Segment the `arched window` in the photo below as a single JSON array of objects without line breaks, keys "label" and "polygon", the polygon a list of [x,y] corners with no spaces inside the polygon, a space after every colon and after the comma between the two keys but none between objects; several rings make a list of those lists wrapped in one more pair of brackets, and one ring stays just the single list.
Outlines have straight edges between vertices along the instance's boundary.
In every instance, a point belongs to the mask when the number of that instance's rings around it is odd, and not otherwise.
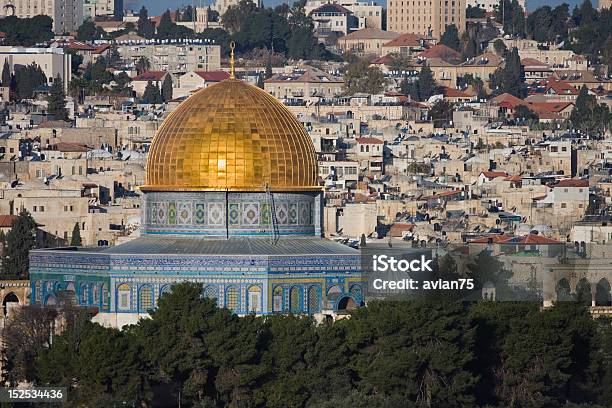
[{"label": "arched window", "polygon": [[172,292],[171,291],[171,286],[169,285],[164,285],[160,290],[160,299],[164,294]]},{"label": "arched window", "polygon": [[300,298],[299,293],[299,287],[295,286],[291,288],[290,293],[290,303],[289,307],[291,312],[292,313],[296,314],[301,312]]},{"label": "arched window", "polygon": [[96,284],[95,283],[92,287],[92,304],[96,306],[100,305],[99,304],[100,298],[100,289],[98,285]]},{"label": "arched window", "polygon": [[152,308],[153,304],[153,290],[149,285],[140,287],[138,308],[140,313],[147,311]]},{"label": "arched window", "polygon": [[232,286],[226,290],[226,295],[225,304],[226,308],[227,308],[233,311],[237,311],[239,305],[238,290],[236,287]]},{"label": "arched window", "polygon": [[109,295],[108,286],[105,282],[102,286],[102,306],[105,308],[107,308],[109,304]]},{"label": "arched window", "polygon": [[261,288],[258,286],[251,286],[248,290],[248,308],[249,312],[257,313],[261,313]]},{"label": "arched window", "polygon": [[362,289],[360,285],[354,284],[356,285],[351,286],[350,290],[349,291],[350,295],[355,299],[357,299],[361,298],[362,293]]},{"label": "arched window", "polygon": [[203,293],[203,297],[206,298],[214,300],[217,304],[218,294],[218,290],[217,286],[213,285],[209,285],[204,289]]},{"label": "arched window", "polygon": [[319,310],[319,298],[317,289],[315,286],[311,286],[308,290],[308,313],[311,314],[317,313]]},{"label": "arched window", "polygon": [[82,284],[80,290],[81,288],[81,304],[86,305],[88,305],[89,301],[89,289],[88,285],[84,284]]},{"label": "arched window", "polygon": [[117,287],[118,300],[118,307],[121,309],[130,309],[131,307],[130,286],[127,284],[122,284]]},{"label": "arched window", "polygon": [[282,312],[284,309],[283,304],[284,306],[283,295],[283,288],[280,286],[276,286],[273,291],[273,312]]}]

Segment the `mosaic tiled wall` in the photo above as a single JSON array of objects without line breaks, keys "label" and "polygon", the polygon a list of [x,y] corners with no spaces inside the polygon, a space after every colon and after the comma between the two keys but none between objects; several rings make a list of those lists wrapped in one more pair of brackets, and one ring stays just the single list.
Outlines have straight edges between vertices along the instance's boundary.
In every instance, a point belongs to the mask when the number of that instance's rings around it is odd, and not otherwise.
[{"label": "mosaic tiled wall", "polygon": [[314,235],[315,231],[316,218],[320,212],[316,207],[320,202],[316,194],[306,193],[274,193],[270,196],[264,193],[185,192],[160,192],[145,194],[145,212],[144,233],[153,234],[167,233],[176,234],[189,234],[219,236],[252,235],[270,235],[273,229],[273,207],[276,215],[276,229],[280,235]]}]

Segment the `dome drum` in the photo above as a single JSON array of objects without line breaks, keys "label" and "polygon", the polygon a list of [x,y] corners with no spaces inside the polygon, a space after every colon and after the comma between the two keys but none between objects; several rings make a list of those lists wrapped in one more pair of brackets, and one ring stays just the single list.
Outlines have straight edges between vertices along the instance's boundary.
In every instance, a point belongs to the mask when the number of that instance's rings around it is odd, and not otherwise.
[{"label": "dome drum", "polygon": [[321,236],[321,216],[322,194],[314,192],[297,192],[271,193],[251,192],[247,193],[237,192],[149,192],[144,195],[144,205],[142,233],[146,235],[158,234],[179,235],[195,235],[220,238],[240,236]]}]

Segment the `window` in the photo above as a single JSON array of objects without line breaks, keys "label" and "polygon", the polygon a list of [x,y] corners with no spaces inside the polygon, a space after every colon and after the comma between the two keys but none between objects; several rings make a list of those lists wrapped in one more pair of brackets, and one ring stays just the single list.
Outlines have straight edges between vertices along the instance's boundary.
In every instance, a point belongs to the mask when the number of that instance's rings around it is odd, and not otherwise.
[{"label": "window", "polygon": [[308,313],[311,314],[315,313],[319,311],[319,298],[317,289],[315,286],[311,286],[308,291]]},{"label": "window", "polygon": [[567,204],[565,203],[561,203],[561,208],[566,208],[567,206]]},{"label": "window", "polygon": [[251,286],[248,290],[248,306],[249,312],[256,313],[261,313],[261,288],[258,286]]},{"label": "window", "polygon": [[100,299],[99,293],[100,289],[98,285],[93,285],[92,288],[92,302],[94,305],[98,305],[99,303],[99,297]]},{"label": "window", "polygon": [[149,286],[144,286],[140,288],[139,301],[139,312],[146,312],[152,307],[153,303],[153,289]]},{"label": "window", "polygon": [[217,287],[213,285],[209,285],[204,289],[203,293],[203,297],[206,298],[211,299],[216,301],[218,298],[218,291]]},{"label": "window", "polygon": [[291,313],[292,313],[296,314],[301,312],[299,289],[297,286],[295,286],[291,288],[290,293],[290,302],[289,306]]},{"label": "window", "polygon": [[86,285],[82,285],[81,288],[81,304],[86,305],[89,303],[89,287]]},{"label": "window", "polygon": [[237,288],[232,286],[227,289],[226,294],[225,304],[227,308],[233,311],[237,311],[239,303],[238,298],[238,290]]},{"label": "window", "polygon": [[117,290],[118,296],[118,305],[120,309],[130,309],[131,307],[130,290],[130,286],[127,284],[122,284],[120,285],[119,285]]},{"label": "window", "polygon": [[109,303],[109,297],[108,286],[105,284],[103,284],[101,293],[102,295],[102,305],[103,307],[107,307]]},{"label": "window", "polygon": [[273,295],[273,312],[282,312],[283,310],[283,289],[281,286],[277,286],[274,288]]}]

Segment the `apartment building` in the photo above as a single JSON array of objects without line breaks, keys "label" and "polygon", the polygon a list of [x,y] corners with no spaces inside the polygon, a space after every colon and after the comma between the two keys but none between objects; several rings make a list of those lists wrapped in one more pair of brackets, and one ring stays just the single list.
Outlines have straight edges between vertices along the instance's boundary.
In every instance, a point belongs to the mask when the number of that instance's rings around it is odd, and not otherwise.
[{"label": "apartment building", "polygon": [[[499,6],[500,2],[499,0],[467,0],[467,6],[475,7],[479,7],[487,12],[495,12],[496,8]],[[525,4],[525,0],[519,0],[518,2],[521,7],[526,11]]]},{"label": "apartment building", "polygon": [[3,67],[5,61],[8,61],[9,67],[12,73],[13,73],[21,67],[28,65],[35,64],[39,66],[45,74],[49,84],[53,83],[55,77],[59,75],[62,79],[66,90],[68,89],[68,85],[71,80],[72,66],[72,56],[61,48],[33,48],[4,46],[0,46],[0,63]]},{"label": "apartment building", "polygon": [[85,0],[83,5],[84,9],[83,14],[85,20],[89,19],[94,20],[98,17],[106,18],[110,18],[121,17],[123,10],[123,0]]},{"label": "apartment building", "polygon": [[308,15],[314,10],[324,5],[331,4],[337,4],[349,10],[358,20],[358,29],[369,28],[373,28],[382,29],[383,7],[375,2],[363,2],[347,0],[308,0],[305,6],[305,13]]},{"label": "apartment building", "polygon": [[59,35],[76,31],[84,20],[84,5],[83,0],[0,0],[0,16],[9,16],[13,15],[22,18],[31,18],[38,15],[45,15],[53,18],[53,31]]},{"label": "apartment building", "polygon": [[444,32],[447,25],[454,24],[460,32],[464,32],[466,21],[466,0],[389,0],[387,14],[387,30],[402,33],[411,33],[439,38]]},{"label": "apartment building", "polygon": [[165,71],[173,73],[185,73],[191,71],[219,71],[221,67],[221,57],[220,46],[204,41],[200,42],[187,42],[170,44],[158,42],[153,44],[144,42],[137,44],[132,44],[122,43],[118,45],[118,52],[124,59],[132,61],[135,65],[140,58],[145,57],[151,64],[150,71]]}]

